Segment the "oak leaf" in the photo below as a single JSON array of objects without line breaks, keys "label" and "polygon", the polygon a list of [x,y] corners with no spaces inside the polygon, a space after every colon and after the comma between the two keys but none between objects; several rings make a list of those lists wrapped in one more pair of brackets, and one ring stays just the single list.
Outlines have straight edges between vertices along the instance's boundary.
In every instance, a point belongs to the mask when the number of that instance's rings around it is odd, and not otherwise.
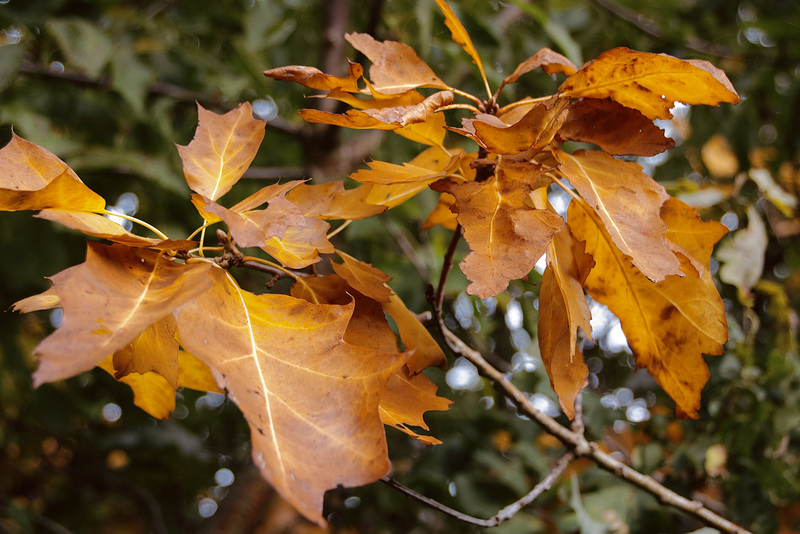
[{"label": "oak leaf", "polygon": [[680,269],[680,262],[668,245],[665,238],[667,226],[660,218],[661,207],[669,197],[665,189],[642,171],[642,167],[634,162],[622,161],[600,151],[578,150],[570,155],[556,148],[554,153],[559,161],[559,172],[564,175],[599,216],[615,244],[624,254],[628,255],[643,274],[654,281],[661,281],[668,275],[684,275]]},{"label": "oak leaf", "polygon": [[319,524],[325,524],[321,514],[324,491],[340,486],[355,486],[370,483],[385,475],[390,468],[378,405],[388,379],[404,362],[404,356],[351,345],[342,339],[355,306],[314,304],[285,295],[255,295],[239,288],[227,273],[215,270],[210,273],[215,282],[212,288],[179,308],[176,314],[181,343],[211,368],[220,384],[242,411],[251,429],[254,462],[273,487],[305,516]]},{"label": "oak leaf", "polygon": [[[212,282],[208,275],[213,266],[209,264],[179,264],[147,249],[126,247],[122,245],[107,246],[89,241],[85,263],[67,269],[51,277],[53,286],[42,295],[57,296],[63,311],[63,324],[37,346],[35,350],[39,357],[39,366],[34,375],[34,385],[67,378],[92,368],[108,356],[122,349],[138,337],[148,327],[168,315],[176,308],[209,288]],[[20,302],[20,310],[29,310],[28,299]]]},{"label": "oak leaf", "polygon": [[372,63],[369,72],[370,80],[374,89],[379,92],[387,94],[395,94],[422,87],[428,87],[448,90],[449,88],[433,71],[425,62],[420,59],[412,48],[405,44],[393,41],[378,41],[368,34],[356,33],[347,33],[344,37],[355,49],[363,53]]},{"label": "oak leaf", "polygon": [[246,102],[237,108],[222,115],[218,115],[205,109],[198,104],[198,126],[191,142],[187,146],[177,145],[183,165],[184,174],[189,187],[194,191],[214,201],[226,194],[243,175],[256,155],[265,133],[265,121],[254,119],[252,113],[252,107]]},{"label": "oak leaf", "polygon": [[691,105],[717,105],[721,102],[737,104],[739,97],[723,72],[706,62],[686,61],[663,54],[643,53],[620,47],[605,52],[584,66],[560,86],[559,93],[574,98],[610,98],[626,107],[638,110],[649,119],[671,119],[672,115],[670,111],[676,101]]},{"label": "oak leaf", "polygon": [[[604,225],[585,202],[573,200],[568,210],[569,225],[576,239],[586,243],[586,251],[597,262],[585,282],[585,289],[594,299],[604,304],[620,319],[623,331],[639,367],[645,367],[676,403],[678,414],[696,418],[702,389],[710,375],[701,354],[722,355],[728,332],[724,307],[708,268],[698,277],[690,276],[680,277],[672,275],[657,283],[650,281],[619,251]],[[696,255],[706,257],[723,233],[717,223],[705,223],[695,215],[691,218],[697,232],[679,231],[670,237],[687,250],[697,249]],[[686,220],[680,222],[681,212],[669,209],[663,215],[668,226],[686,227]],[[685,258],[682,266],[687,270],[694,269]],[[704,241],[697,240],[697,236],[705,236]]]},{"label": "oak leaf", "polygon": [[494,296],[507,288],[509,281],[526,276],[544,252],[550,240],[563,226],[563,220],[556,214],[548,210],[530,208],[526,204],[529,185],[544,172],[531,164],[529,176],[523,173],[505,173],[501,168],[485,182],[470,182],[459,184],[446,180],[435,182],[431,187],[437,191],[451,193],[456,199],[451,209],[455,212],[471,251],[461,264],[462,271],[472,283],[467,288],[467,293],[484,298]]},{"label": "oak leaf", "polygon": [[585,98],[570,105],[566,119],[557,136],[563,141],[573,141],[593,143],[609,154],[616,155],[628,155],[653,156],[675,146],[674,140],[666,137],[663,130],[657,126],[649,119],[636,110],[625,107],[611,100]]}]

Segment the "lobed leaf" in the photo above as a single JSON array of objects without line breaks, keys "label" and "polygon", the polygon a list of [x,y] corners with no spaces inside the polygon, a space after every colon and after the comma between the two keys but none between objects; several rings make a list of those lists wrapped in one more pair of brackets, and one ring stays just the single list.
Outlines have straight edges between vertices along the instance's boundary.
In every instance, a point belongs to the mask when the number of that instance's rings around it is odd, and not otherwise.
[{"label": "lobed leaf", "polygon": [[367,200],[371,188],[362,186],[351,189],[345,189],[342,181],[321,184],[301,184],[296,187],[286,194],[286,199],[298,206],[306,217],[315,217],[325,219],[359,220],[382,213],[386,210],[386,207],[369,204]]},{"label": "lobed leaf", "polygon": [[218,115],[205,109],[198,104],[198,126],[191,142],[185,146],[177,145],[187,183],[192,190],[214,201],[226,194],[242,176],[256,155],[265,132],[264,127],[267,122],[253,118],[252,109],[249,103],[245,103],[223,115]]},{"label": "lobed leaf", "polygon": [[[179,308],[176,316],[182,344],[211,368],[219,382],[242,411],[251,429],[254,462],[273,487],[305,516],[319,524],[326,523],[321,515],[324,492],[339,485],[354,486],[370,483],[385,475],[390,466],[378,406],[389,377],[403,365],[404,355],[350,345],[343,338],[355,306],[314,304],[286,295],[255,295],[239,288],[227,273],[216,270],[210,273],[215,280],[212,288]],[[320,394],[307,395],[310,390]]]}]

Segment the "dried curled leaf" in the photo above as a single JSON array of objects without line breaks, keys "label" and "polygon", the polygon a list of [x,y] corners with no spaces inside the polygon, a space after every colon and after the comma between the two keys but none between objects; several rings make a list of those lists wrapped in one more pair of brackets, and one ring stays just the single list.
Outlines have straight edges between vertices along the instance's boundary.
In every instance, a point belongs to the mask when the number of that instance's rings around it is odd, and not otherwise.
[{"label": "dried curled leaf", "polygon": [[265,76],[278,80],[296,82],[309,88],[327,91],[340,90],[349,93],[356,93],[360,91],[358,83],[362,76],[364,71],[363,67],[356,63],[350,62],[349,69],[349,75],[346,77],[339,77],[328,75],[313,67],[303,66],[286,66],[268,70],[264,72]]}]

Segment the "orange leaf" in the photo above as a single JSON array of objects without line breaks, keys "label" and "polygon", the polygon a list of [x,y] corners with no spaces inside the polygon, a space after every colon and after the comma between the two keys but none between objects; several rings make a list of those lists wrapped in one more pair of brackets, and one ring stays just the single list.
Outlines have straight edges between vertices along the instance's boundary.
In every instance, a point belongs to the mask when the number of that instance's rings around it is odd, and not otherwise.
[{"label": "orange leaf", "polygon": [[325,74],[321,71],[313,67],[301,66],[286,66],[264,71],[264,75],[276,80],[296,82],[301,84],[308,88],[328,91],[339,90],[351,93],[355,93],[360,91],[358,83],[363,74],[364,70],[362,66],[356,63],[350,62],[349,69],[349,75],[346,77],[337,77]]},{"label": "orange leaf", "polygon": [[391,279],[384,273],[370,264],[362,262],[341,251],[337,250],[337,254],[342,258],[344,264],[339,264],[331,261],[331,266],[335,272],[345,280],[350,286],[369,298],[381,303],[389,303],[392,291],[389,287],[385,285]]},{"label": "orange leaf", "polygon": [[55,177],[45,186],[38,190],[28,191],[20,190],[0,189],[0,211],[40,210],[49,208],[99,212],[105,211],[105,200],[86,186],[80,180],[71,169],[66,168],[63,172]]},{"label": "orange leaf", "polygon": [[421,373],[412,375],[406,366],[390,377],[380,403],[380,414],[382,422],[386,425],[391,426],[428,445],[441,444],[441,440],[426,435],[422,435],[409,428],[409,425],[429,430],[423,416],[426,411],[446,411],[453,402],[448,399],[437,396],[437,387],[428,377]]},{"label": "orange leaf", "polygon": [[368,34],[354,33],[345,34],[345,39],[357,50],[363,53],[372,63],[369,73],[373,88],[377,91],[387,94],[395,94],[421,87],[431,87],[445,90],[450,89],[431,69],[425,62],[420,59],[412,48],[405,44],[393,41],[377,41]]},{"label": "orange leaf", "polygon": [[[536,104],[517,122],[508,126],[495,117],[490,115],[485,120],[477,119],[463,119],[463,129],[450,129],[475,139],[482,147],[495,154],[517,154],[531,149],[535,150],[540,149],[550,143],[566,118],[564,111],[568,104],[567,99],[554,99]],[[486,121],[491,119],[493,123]]]},{"label": "orange leaf", "polygon": [[413,352],[406,364],[412,374],[416,374],[429,367],[434,366],[442,367],[447,364],[443,351],[427,329],[396,294],[392,293],[389,304],[383,304],[383,310],[396,322],[401,340],[407,351]]},{"label": "orange leaf", "polygon": [[457,215],[458,222],[464,227],[465,237],[472,251],[461,264],[462,271],[472,283],[467,289],[468,293],[484,298],[496,295],[505,289],[510,281],[524,277],[530,272],[552,238],[564,226],[561,217],[548,210],[528,208],[525,204],[528,186],[542,171],[531,165],[531,173],[505,173],[501,167],[486,182],[469,182],[458,184],[445,180],[438,181],[430,186],[435,190],[452,194],[457,199],[451,208]]},{"label": "orange leaf", "polygon": [[196,356],[181,350],[178,354],[178,387],[182,387],[202,391],[224,393],[224,390],[220,389],[209,367],[201,361]]},{"label": "orange leaf", "polygon": [[[166,419],[175,407],[175,397],[176,389],[160,374],[153,372],[133,373],[120,377],[118,381],[127,384],[132,390],[134,397],[134,404],[156,419]],[[98,366],[113,376],[116,374],[113,362],[113,355],[98,363]]]},{"label": "orange leaf", "polygon": [[435,0],[445,17],[445,24],[450,31],[453,41],[460,45],[470,56],[479,69],[484,82],[487,78],[481,60],[466,30],[448,4],[442,0]]},{"label": "orange leaf", "polygon": [[616,155],[630,155],[652,156],[674,147],[676,142],[664,135],[664,131],[639,112],[612,101],[586,98],[571,105],[565,122],[557,134],[564,141],[575,141],[593,143],[609,154]]},{"label": "orange leaf", "polygon": [[387,381],[403,364],[404,356],[354,346],[342,340],[355,305],[319,305],[283,295],[255,295],[240,289],[226,273],[216,270],[211,272],[216,281],[212,288],[177,310],[176,315],[182,344],[211,368],[233,401],[240,407],[251,428],[254,462],[273,487],[305,516],[321,525],[326,523],[321,515],[324,491],[340,486],[355,486],[374,482],[388,471],[390,466],[378,405]]},{"label": "orange leaf", "polygon": [[207,198],[193,195],[193,202],[203,207],[201,213],[209,213],[217,216],[227,224],[232,236],[238,244],[244,247],[261,247],[267,241],[274,237],[283,238],[289,227],[305,226],[306,220],[299,207],[287,200],[281,195],[270,200],[269,205],[266,209],[240,212],[225,208]]},{"label": "orange leaf", "polygon": [[723,72],[706,62],[685,61],[667,55],[639,52],[622,47],[604,52],[596,59],[583,66],[577,73],[566,80],[559,88],[559,93],[574,98],[610,98],[626,107],[638,110],[649,119],[671,119],[672,115],[670,111],[676,101],[691,105],[717,105],[721,102],[737,104],[739,97]]},{"label": "orange leaf", "polygon": [[[400,165],[379,161],[368,162],[369,170],[362,169],[350,175],[353,180],[364,183],[382,184],[386,185],[412,183],[420,183],[426,185],[451,174],[457,170],[461,159],[460,154],[450,157],[443,151],[434,146],[423,153],[426,161],[421,161],[420,155],[411,162]],[[421,163],[425,166],[421,166],[414,163]]]},{"label": "orange leaf", "polygon": [[[605,305],[620,318],[623,331],[640,367],[645,367],[676,403],[678,414],[696,418],[702,389],[710,375],[701,354],[719,355],[723,353],[724,344],[729,337],[724,307],[708,268],[699,278],[670,276],[658,283],[651,282],[618,250],[603,224],[583,201],[572,201],[568,211],[569,225],[576,239],[586,242],[586,250],[597,262],[584,283],[586,290],[594,298]],[[718,224],[704,223],[697,218],[690,224],[696,228],[695,232],[679,231],[670,236],[686,250],[696,249],[696,255],[703,257],[710,253],[718,237],[713,234]],[[677,211],[668,210],[665,219],[669,227],[685,227],[687,223]],[[688,261],[684,261],[684,269],[693,269]]]},{"label": "orange leaf", "polygon": [[555,154],[559,161],[559,170],[569,181],[600,217],[615,244],[624,254],[628,255],[643,274],[654,281],[662,281],[667,274],[683,276],[678,259],[667,244],[665,237],[667,226],[660,218],[661,206],[669,197],[664,187],[642,172],[642,167],[636,163],[622,161],[600,151],[579,150],[571,154],[556,149]]},{"label": "orange leaf", "polygon": [[[86,262],[62,271],[51,278],[54,285],[42,295],[58,296],[64,312],[62,326],[42,341],[35,350],[39,357],[39,366],[34,376],[34,386],[70,377],[92,368],[109,355],[125,347],[151,325],[168,315],[178,306],[206,290],[211,284],[208,274],[213,267],[209,264],[178,264],[150,250],[115,245],[107,246],[89,241]],[[19,303],[31,302],[27,299]]]},{"label": "orange leaf", "polygon": [[326,219],[360,220],[384,212],[387,207],[374,205],[367,202],[370,191],[369,187],[360,186],[352,189],[345,189],[342,181],[320,184],[301,184],[296,187],[286,194],[286,199],[298,206],[306,217],[316,217]]},{"label": "orange leaf", "polygon": [[41,190],[66,171],[71,173],[73,177],[77,179],[77,177],[62,160],[47,150],[18,136],[12,132],[12,140],[0,150],[0,168],[3,172],[0,176],[0,188],[15,191],[36,191]]},{"label": "orange leaf", "polygon": [[306,218],[306,226],[291,226],[287,227],[283,237],[274,236],[258,246],[285,266],[294,269],[301,269],[319,261],[319,253],[331,254],[336,250],[327,238],[327,232],[330,226],[327,222],[313,218]]},{"label": "orange leaf", "polygon": [[421,228],[421,232],[438,225],[454,231],[458,224],[456,216],[450,209],[455,201],[454,197],[447,193],[442,193],[439,197],[436,205],[426,219]]},{"label": "orange leaf", "polygon": [[229,191],[234,184],[240,179],[256,155],[265,133],[264,127],[267,121],[257,120],[253,118],[251,105],[246,102],[235,109],[223,115],[218,115],[205,109],[198,104],[198,126],[191,142],[185,146],[177,146],[183,165],[184,174],[189,187],[196,192],[215,201]]},{"label": "orange leaf", "polygon": [[546,47],[541,49],[535,54],[518,65],[514,72],[503,80],[502,86],[516,82],[523,75],[540,67],[548,74],[562,73],[571,76],[578,70],[572,61],[560,54]]},{"label": "orange leaf", "polygon": [[169,315],[150,326],[125,347],[113,354],[114,377],[118,380],[132,373],[138,373],[143,375],[148,372],[154,372],[160,375],[172,386],[173,390],[178,387],[178,356],[179,344],[175,338],[176,324],[173,316]]}]

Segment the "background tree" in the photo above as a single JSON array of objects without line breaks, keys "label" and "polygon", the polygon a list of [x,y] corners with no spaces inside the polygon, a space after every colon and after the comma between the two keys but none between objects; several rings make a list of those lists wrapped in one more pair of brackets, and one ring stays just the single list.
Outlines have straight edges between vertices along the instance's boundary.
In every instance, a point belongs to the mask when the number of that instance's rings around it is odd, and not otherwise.
[{"label": "background tree", "polygon": [[[708,59],[726,70],[746,102],[734,109],[694,109],[678,122],[684,141],[663,161],[646,161],[672,192],[706,209],[704,217],[748,230],[731,235],[718,254],[732,334],[726,357],[710,359],[711,375],[699,421],[675,421],[661,392],[642,373],[631,376],[629,356],[611,334],[586,354],[594,379],[584,407],[589,432],[636,466],[759,532],[793,531],[798,513],[796,307],[798,225],[790,193],[797,193],[798,50],[787,22],[796,5],[701,2],[647,9],[602,1],[545,6],[453,3],[481,53],[495,88],[508,70],[544,45],[561,51],[577,64],[615,46]],[[57,153],[107,200],[135,192],[141,217],[160,226],[190,219],[178,158],[170,142],[188,143],[196,121],[195,100],[219,112],[234,107],[241,101],[272,98],[279,109],[252,170],[253,191],[275,177],[341,178],[369,157],[400,163],[415,153],[405,140],[301,124],[295,117],[303,91],[262,78],[263,69],[295,63],[335,72],[353,52],[340,41],[344,31],[361,31],[412,44],[443,78],[471,83],[470,62],[450,39],[434,4],[370,2],[368,10],[354,9],[348,1],[197,5],[166,1],[130,6],[99,2],[10,3],[0,7],[4,44],[0,49],[1,118],[8,139],[11,130]],[[11,475],[0,483],[1,527],[10,531],[118,528],[121,523],[134,532],[233,529],[238,516],[253,524],[277,520],[277,513],[261,514],[265,502],[281,506],[248,470],[247,426],[220,397],[183,390],[173,419],[156,423],[132,405],[129,391],[98,371],[32,391],[32,347],[51,327],[32,317],[7,314],[2,323],[3,386],[0,390],[0,470]],[[394,473],[403,483],[456,508],[484,518],[514,499],[548,471],[548,438],[529,422],[516,417],[481,379],[458,383],[460,365],[449,382],[458,388],[452,411],[428,419],[445,445],[423,449],[391,432]],[[636,532],[693,530],[694,524],[596,469],[588,469],[500,528],[511,532],[606,528]],[[536,331],[537,309],[520,285],[492,301],[479,301],[458,292],[466,283],[455,272],[449,325],[517,373],[514,379],[544,407],[551,398],[547,377],[525,350]],[[426,307],[422,289],[436,274],[449,237],[436,229],[420,234],[417,230],[436,200],[433,194],[385,214],[383,227],[351,225],[344,235],[356,251],[395,278],[392,286],[414,310]],[[3,300],[9,304],[48,287],[41,277],[81,261],[82,237],[23,214],[4,214],[0,229],[5,247],[16,252],[3,266]],[[385,487],[329,493],[332,528],[444,531],[462,527]],[[551,92],[553,82],[542,75],[520,79],[519,95]],[[409,257],[417,273],[399,269]],[[200,518],[221,506],[212,520]]]}]

